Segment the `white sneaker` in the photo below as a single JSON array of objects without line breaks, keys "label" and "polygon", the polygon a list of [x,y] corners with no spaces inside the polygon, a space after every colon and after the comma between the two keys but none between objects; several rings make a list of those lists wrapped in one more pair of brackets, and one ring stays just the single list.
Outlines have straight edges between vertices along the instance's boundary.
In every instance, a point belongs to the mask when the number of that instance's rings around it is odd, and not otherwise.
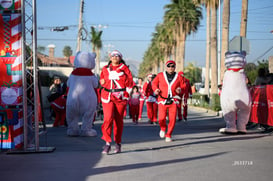
[{"label": "white sneaker", "polygon": [[237,129],[231,128],[220,128],[219,131],[220,133],[225,134],[236,134],[238,132]]},{"label": "white sneaker", "polygon": [[159,136],[161,137],[159,138],[164,138],[165,136],[165,131],[160,130]]},{"label": "white sneaker", "polygon": [[172,139],[170,137],[166,137],[165,140],[165,142],[172,142]]}]

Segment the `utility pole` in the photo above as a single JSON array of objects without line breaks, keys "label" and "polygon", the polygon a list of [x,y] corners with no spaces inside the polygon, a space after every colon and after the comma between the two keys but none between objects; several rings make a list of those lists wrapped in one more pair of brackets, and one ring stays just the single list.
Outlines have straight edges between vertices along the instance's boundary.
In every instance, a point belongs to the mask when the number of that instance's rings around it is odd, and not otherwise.
[{"label": "utility pole", "polygon": [[80,51],[81,49],[82,34],[83,22],[82,18],[84,9],[83,5],[84,7],[84,0],[81,0],[80,3],[80,10],[79,23],[78,30],[77,43],[77,47],[76,52]]}]

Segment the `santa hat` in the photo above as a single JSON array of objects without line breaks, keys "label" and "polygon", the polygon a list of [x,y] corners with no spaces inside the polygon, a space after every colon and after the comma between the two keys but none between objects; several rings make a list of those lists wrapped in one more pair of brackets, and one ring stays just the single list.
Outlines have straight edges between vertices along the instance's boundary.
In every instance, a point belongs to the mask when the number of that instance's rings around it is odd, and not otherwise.
[{"label": "santa hat", "polygon": [[175,61],[171,60],[168,60],[165,65],[167,66],[168,64],[172,64],[176,65]]},{"label": "santa hat", "polygon": [[184,76],[184,72],[183,71],[179,71],[181,72],[178,72],[178,75]]},{"label": "santa hat", "polygon": [[115,50],[111,52],[110,55],[110,56],[114,56],[117,55],[121,58],[122,58],[122,54],[117,50]]},{"label": "santa hat", "polygon": [[147,75],[147,78],[152,77],[154,75],[152,74],[151,73]]}]

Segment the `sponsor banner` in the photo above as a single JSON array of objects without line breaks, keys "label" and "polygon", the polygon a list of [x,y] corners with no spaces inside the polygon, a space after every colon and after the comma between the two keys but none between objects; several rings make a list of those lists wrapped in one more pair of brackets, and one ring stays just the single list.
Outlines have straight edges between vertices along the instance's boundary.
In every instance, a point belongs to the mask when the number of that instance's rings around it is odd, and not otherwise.
[{"label": "sponsor banner", "polygon": [[0,124],[1,128],[0,135],[1,140],[0,147],[1,149],[20,148],[23,146],[23,112],[21,108],[22,106],[22,67],[21,44],[22,38],[21,13],[14,13],[8,10],[15,10],[20,8],[20,1],[16,0],[8,1],[7,0],[3,1],[0,0],[0,10],[4,10],[0,14],[0,118]]},{"label": "sponsor banner", "polygon": [[0,10],[14,10],[15,9],[14,0],[0,0]]},{"label": "sponsor banner", "polygon": [[266,85],[262,86],[255,86],[252,93],[252,106],[250,118],[250,121],[253,122],[266,125],[273,126],[273,85]]}]

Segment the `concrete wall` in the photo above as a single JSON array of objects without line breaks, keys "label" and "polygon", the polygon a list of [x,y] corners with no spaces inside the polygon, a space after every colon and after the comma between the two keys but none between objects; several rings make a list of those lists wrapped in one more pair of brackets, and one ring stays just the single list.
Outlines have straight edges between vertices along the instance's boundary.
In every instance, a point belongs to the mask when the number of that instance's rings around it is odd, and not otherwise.
[{"label": "concrete wall", "polygon": [[55,75],[63,76],[67,76],[68,77],[73,70],[73,67],[39,67],[40,72],[41,71],[45,71],[48,72],[50,77],[53,77]]}]

